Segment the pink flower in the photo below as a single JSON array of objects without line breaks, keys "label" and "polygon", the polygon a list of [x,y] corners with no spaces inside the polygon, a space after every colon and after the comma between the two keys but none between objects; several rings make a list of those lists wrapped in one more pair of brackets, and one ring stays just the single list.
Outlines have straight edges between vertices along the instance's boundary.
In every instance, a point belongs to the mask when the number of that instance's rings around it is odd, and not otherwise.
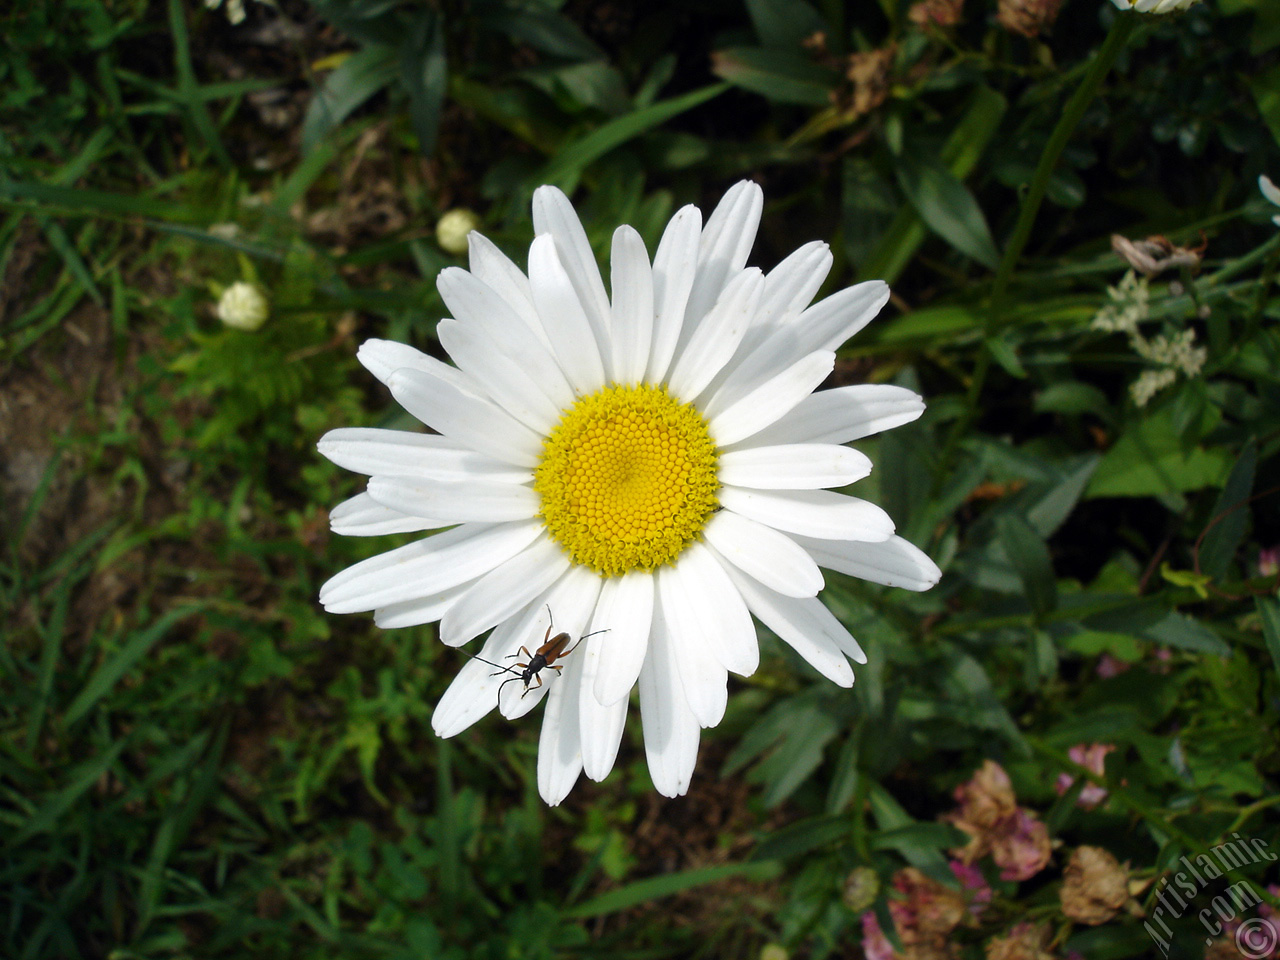
[{"label": "pink flower", "polygon": [[874,912],[868,911],[862,914],[861,919],[863,931],[862,942],[862,948],[867,960],[895,960],[895,954],[891,945],[883,931]]},{"label": "pink flower", "polygon": [[1005,880],[1022,881],[1030,878],[1046,867],[1051,855],[1051,844],[1046,826],[1027,810],[1019,808],[1013,821],[1001,836],[992,841],[992,855],[997,865],[1001,867],[1001,878]]},{"label": "pink flower", "polygon": [[965,864],[958,860],[950,860],[949,865],[952,872],[960,882],[964,890],[969,896],[969,911],[974,917],[978,917],[987,904],[991,901],[993,893],[981,871],[978,867]]},{"label": "pink flower", "polygon": [[[1099,776],[1103,775],[1105,758],[1108,754],[1116,749],[1113,744],[1096,743],[1087,745],[1082,743],[1069,748],[1069,758]],[[1075,804],[1085,809],[1094,809],[1106,799],[1108,792],[1105,788],[1088,782],[1082,789]],[[1062,796],[1075,784],[1075,779],[1071,774],[1064,772],[1059,774],[1055,786],[1057,793]]]},{"label": "pink flower", "polygon": [[1267,577],[1276,576],[1280,571],[1280,546],[1259,550],[1258,561],[1258,571],[1260,576]]},{"label": "pink flower", "polygon": [[1129,669],[1130,665],[1107,653],[1103,653],[1098,662],[1096,669],[1097,676],[1101,678],[1110,678],[1118,675]]},{"label": "pink flower", "polygon": [[966,864],[971,864],[989,852],[1002,869],[1001,878],[1008,880],[1025,880],[1042,870],[1050,860],[1051,848],[1047,828],[1030,811],[1018,807],[1007,773],[995,761],[987,760],[970,781],[956,788],[955,796],[960,805],[960,810],[943,818],[953,823],[970,836],[968,844],[954,853]]}]

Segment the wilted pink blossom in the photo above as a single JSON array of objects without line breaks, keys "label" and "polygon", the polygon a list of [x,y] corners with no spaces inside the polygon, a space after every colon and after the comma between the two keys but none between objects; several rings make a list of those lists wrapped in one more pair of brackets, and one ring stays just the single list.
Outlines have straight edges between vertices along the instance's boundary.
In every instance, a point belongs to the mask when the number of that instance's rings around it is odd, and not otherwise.
[{"label": "wilted pink blossom", "polygon": [[944,817],[970,836],[966,847],[954,852],[968,865],[990,852],[1001,871],[1002,879],[1021,881],[1033,876],[1046,866],[1052,853],[1047,828],[1030,811],[1017,807],[1008,774],[994,761],[986,760],[971,780],[957,787],[955,793],[961,809]]},{"label": "wilted pink blossom", "polygon": [[997,865],[1001,867],[1001,878],[1005,880],[1022,881],[1030,878],[1046,867],[1051,855],[1051,844],[1046,825],[1024,808],[1019,808],[1011,823],[1006,826],[1003,832],[992,839],[992,855]]},{"label": "wilted pink blossom", "polygon": [[973,865],[964,863],[958,860],[950,860],[949,866],[953,874],[960,882],[962,887],[969,897],[969,911],[975,917],[979,916],[982,911],[991,900],[993,893],[980,869]]},{"label": "wilted pink blossom", "polygon": [[[1104,773],[1105,757],[1117,748],[1112,744],[1095,743],[1086,745],[1082,743],[1071,747],[1068,753],[1071,760],[1100,776]],[[1089,782],[1083,787],[1076,801],[1077,806],[1087,809],[1094,809],[1106,799],[1108,792],[1105,788]],[[1059,774],[1055,786],[1057,793],[1063,796],[1075,782],[1075,777],[1068,773],[1064,772]]]},{"label": "wilted pink blossom", "polygon": [[874,912],[868,911],[862,914],[861,919],[863,931],[862,940],[862,948],[867,960],[895,960],[895,954],[891,945],[883,931]]}]

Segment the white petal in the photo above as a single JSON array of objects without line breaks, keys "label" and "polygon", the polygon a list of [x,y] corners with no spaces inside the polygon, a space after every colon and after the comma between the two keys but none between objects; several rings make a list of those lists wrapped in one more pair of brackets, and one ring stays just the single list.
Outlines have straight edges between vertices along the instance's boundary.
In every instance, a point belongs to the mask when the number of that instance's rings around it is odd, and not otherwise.
[{"label": "white petal", "polygon": [[[575,658],[579,658],[581,676],[577,691],[583,771],[591,780],[602,781],[612,769],[622,738],[628,704],[624,696],[606,707],[593,694],[598,680],[601,661],[598,648],[610,641],[609,633],[598,633],[583,639],[582,650],[575,652]],[[600,622],[598,613],[592,624],[592,630],[604,629],[596,625]]]},{"label": "white petal", "polygon": [[729,190],[708,219],[700,239],[696,282],[690,294],[685,313],[685,323],[694,322],[706,314],[730,279],[744,267],[757,233],[763,206],[763,193],[759,185],[750,181],[741,181]]},{"label": "white petal", "polygon": [[540,508],[540,499],[531,487],[488,480],[441,481],[425,478],[374,476],[370,478],[368,489],[370,497],[390,509],[425,518],[441,518],[447,524],[470,522],[490,523],[524,520],[534,517]]},{"label": "white petal", "polygon": [[921,550],[901,537],[894,536],[884,542],[847,542],[799,537],[798,541],[820,566],[876,583],[916,591],[928,590],[940,580],[941,573],[936,564]]},{"label": "white petal", "polygon": [[509,259],[498,247],[478,233],[473,232],[469,235],[470,273],[499,295],[534,334],[546,349],[550,350],[550,343],[534,308],[529,280],[516,264]]},{"label": "white petal", "polygon": [[696,277],[702,220],[700,211],[690,204],[678,211],[667,225],[654,257],[653,272],[655,319],[645,381],[658,384],[664,380],[679,341],[689,295]]},{"label": "white petal", "polygon": [[406,368],[422,370],[433,373],[458,385],[469,382],[461,372],[410,346],[392,341],[373,339],[364,342],[357,351],[357,359],[378,379],[385,384],[396,370]]},{"label": "white petal", "polygon": [[[565,654],[562,664],[562,675],[546,681],[550,686],[540,737],[537,773],[540,793],[546,803],[553,806],[561,802],[576,781],[583,768],[579,692],[583,684],[583,660],[572,654]],[[600,578],[584,568],[573,568],[560,583],[564,591],[576,594],[572,599],[562,596],[558,628],[577,638],[584,634],[600,590]]]},{"label": "white petal", "polygon": [[557,407],[562,408],[569,405],[574,399],[572,390],[554,357],[540,322],[535,319],[540,336],[530,331],[527,322],[518,317],[511,304],[494,289],[467,272],[457,268],[446,268],[437,279],[437,287],[456,321],[481,328],[495,351],[519,363],[528,376]]},{"label": "white petal", "polygon": [[330,528],[335,534],[353,536],[375,536],[432,529],[447,525],[430,519],[409,516],[386,508],[376,502],[366,493],[361,493],[335,506],[330,512]]},{"label": "white petal", "polygon": [[320,601],[330,613],[361,612],[403,601],[425,597],[483,574],[522,550],[542,531],[542,525],[536,522],[488,525],[467,524],[362,561],[335,575],[320,590]]},{"label": "white petal", "polygon": [[752,445],[791,443],[843,443],[863,438],[915,420],[923,413],[925,406],[922,398],[910,390],[893,385],[864,384],[819,391],[805,398],[791,411],[752,438]]},{"label": "white petal", "polygon": [[881,508],[867,501],[824,490],[776,492],[754,490],[725,486],[720,491],[719,498],[723,507],[785,532],[832,540],[885,541],[894,534],[894,523]]},{"label": "white petal", "polygon": [[639,569],[604,581],[592,623],[591,630],[608,629],[609,633],[601,634],[592,654],[601,662],[592,672],[595,678],[592,694],[602,704],[608,706],[625,699],[634,685],[644,662],[649,639],[654,607],[655,583],[653,574]]},{"label": "white petal", "polygon": [[686,703],[702,727],[713,727],[722,720],[727,700],[727,671],[711,652],[698,624],[702,608],[694,608],[687,595],[687,591],[674,565],[659,568],[657,579],[659,603],[667,628],[671,651]]},{"label": "white petal", "polygon": [[868,456],[850,448],[833,444],[787,444],[778,446],[748,447],[722,453],[719,459],[719,477],[722,483],[735,486],[764,489],[810,489],[845,486],[869,475],[873,466]]},{"label": "white petal", "polygon": [[[599,343],[606,343],[610,306],[595,256],[581,222],[568,198],[557,187],[544,185],[536,190],[533,197],[532,209],[535,234],[552,234],[563,266],[584,309]],[[535,272],[531,260],[530,270],[531,278]]]},{"label": "white petal", "polygon": [[787,413],[814,390],[834,369],[835,353],[828,351],[821,351],[809,355],[763,383],[721,412],[710,417],[710,430],[719,445],[726,446],[755,435]]},{"label": "white petal", "polygon": [[700,733],[699,721],[686,702],[676,660],[671,650],[671,640],[659,603],[655,608],[647,656],[639,678],[639,696],[646,756],[651,778],[657,791],[667,797],[681,796],[687,792],[696,762]]},{"label": "white petal", "polygon": [[753,614],[819,672],[842,687],[853,686],[854,675],[844,653],[846,649],[861,648],[817,598],[792,598],[775,593],[743,574],[730,570],[730,575]]},{"label": "white petal", "polygon": [[722,558],[774,590],[788,596],[801,597],[814,596],[825,585],[817,563],[797,543],[775,529],[725,509],[716,513],[702,530],[708,542]]},{"label": "white petal", "polygon": [[535,306],[551,341],[554,354],[570,385],[580,394],[592,393],[605,383],[598,339],[581,302],[559,258],[555,238],[545,233],[535,239],[530,249],[530,276]]},{"label": "white petal", "polygon": [[704,407],[708,416],[713,417],[748,392],[759,382],[773,377],[799,359],[815,351],[834,350],[876,316],[889,297],[889,288],[882,281],[868,281],[840,291],[806,310],[789,323],[777,326],[764,342],[738,363],[709,396]]},{"label": "white petal", "polygon": [[549,398],[548,394],[529,373],[525,365],[496,346],[478,326],[444,318],[437,325],[437,337],[454,362],[475,381],[492,400],[508,414],[538,434],[546,435],[559,420],[561,408]]},{"label": "white petal", "polygon": [[793,319],[811,303],[829,273],[834,259],[827,243],[820,241],[813,241],[802,246],[787,257],[766,275],[759,321],[770,328]]},{"label": "white petal", "polygon": [[612,282],[610,378],[620,384],[636,384],[644,378],[652,340],[654,319],[654,283],[653,272],[643,240],[633,228],[623,225],[614,232],[611,256]]},{"label": "white petal", "polygon": [[444,480],[476,478],[521,483],[532,482],[533,473],[487,457],[440,435],[374,428],[340,428],[327,432],[317,444],[320,453],[343,468],[367,475],[421,476]]},{"label": "white petal", "polygon": [[537,764],[538,791],[549,806],[556,806],[567,796],[583,770],[583,758],[580,728],[578,689],[581,683],[582,661],[575,659],[566,664],[562,676],[557,679],[549,693],[540,734]]},{"label": "white petal", "polygon": [[1258,179],[1258,184],[1261,191],[1266,199],[1273,204],[1280,205],[1280,188],[1277,188],[1268,176],[1264,175],[1260,175]]},{"label": "white petal", "polygon": [[469,581],[424,597],[392,604],[377,608],[374,612],[374,621],[377,626],[384,629],[393,629],[436,622],[442,618],[447,612],[470,587],[474,581]]},{"label": "white petal", "polygon": [[[436,707],[432,719],[433,731],[442,738],[452,737],[466,729],[497,707],[497,687],[499,680],[494,677],[495,667],[478,659],[471,659],[464,664]],[[494,663],[502,662],[498,658],[514,636],[514,625],[504,624],[495,629],[481,651],[480,656]]]},{"label": "white petal", "polygon": [[521,553],[492,570],[469,587],[458,603],[454,604],[442,618],[439,630],[441,640],[448,645],[458,646],[512,616],[541,595],[555,583],[569,567],[569,560],[551,538],[544,534]]},{"label": "white petal", "polygon": [[841,290],[803,311],[796,319],[791,329],[797,332],[803,331],[806,345],[809,349],[837,349],[874,319],[889,299],[890,289],[883,281],[873,279]]},{"label": "white petal", "polygon": [[387,381],[394,397],[408,412],[454,441],[504,462],[530,468],[539,462],[542,438],[482,396],[463,389],[434,372],[405,368],[394,372]]},{"label": "white petal", "polygon": [[742,271],[728,284],[720,298],[705,317],[696,323],[688,342],[681,351],[670,374],[669,387],[671,393],[687,402],[697,397],[731,358],[751,324],[763,285],[763,275],[757,268]]}]

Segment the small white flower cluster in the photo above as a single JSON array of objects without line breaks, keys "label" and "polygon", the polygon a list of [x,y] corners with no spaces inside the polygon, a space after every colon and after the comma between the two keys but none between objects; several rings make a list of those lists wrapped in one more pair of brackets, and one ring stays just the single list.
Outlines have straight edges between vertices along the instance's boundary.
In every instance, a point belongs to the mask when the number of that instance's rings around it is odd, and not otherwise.
[{"label": "small white flower cluster", "polygon": [[1138,335],[1138,325],[1149,317],[1149,287],[1146,277],[1139,278],[1133,270],[1129,270],[1118,286],[1108,288],[1109,303],[1096,315],[1091,325],[1095,329],[1107,332],[1123,332],[1131,336]]},{"label": "small white flower cluster", "polygon": [[1161,14],[1185,10],[1200,0],[1113,0],[1114,4],[1122,10],[1131,10],[1142,13]]},{"label": "small white flower cluster", "polygon": [[[244,21],[246,17],[244,6],[244,0],[226,0],[225,13],[228,20],[232,25],[237,25]],[[223,0],[203,0],[207,9],[216,9],[222,6]]]},{"label": "small white flower cluster", "polygon": [[1130,269],[1117,287],[1108,287],[1109,303],[1101,309],[1091,324],[1092,328],[1103,331],[1125,333],[1135,354],[1159,368],[1145,370],[1130,387],[1131,396],[1138,407],[1144,407],[1158,392],[1174,383],[1179,372],[1189,379],[1198,376],[1207,358],[1207,349],[1195,346],[1194,329],[1186,329],[1172,336],[1158,335],[1148,339],[1138,326],[1150,316],[1150,292],[1146,278],[1140,278]]},{"label": "small white flower cluster", "polygon": [[[1265,175],[1260,175],[1258,181],[1259,187],[1265,198],[1274,205],[1280,206],[1280,189]],[[1272,217],[1274,223],[1280,227],[1280,214]]]}]

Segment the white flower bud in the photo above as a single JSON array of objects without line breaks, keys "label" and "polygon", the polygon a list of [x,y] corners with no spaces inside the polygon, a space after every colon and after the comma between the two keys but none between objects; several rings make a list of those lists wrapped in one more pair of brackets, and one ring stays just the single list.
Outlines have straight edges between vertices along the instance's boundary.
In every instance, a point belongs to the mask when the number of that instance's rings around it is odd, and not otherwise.
[{"label": "white flower bud", "polygon": [[468,250],[468,234],[481,226],[482,221],[474,211],[466,208],[455,208],[446,212],[439,220],[436,230],[436,236],[439,246],[448,253],[456,255],[465,254]]},{"label": "white flower bud", "polygon": [[269,303],[262,291],[255,285],[240,280],[227,287],[217,304],[216,311],[219,318],[226,326],[245,331],[256,331],[265,323],[269,314]]}]

